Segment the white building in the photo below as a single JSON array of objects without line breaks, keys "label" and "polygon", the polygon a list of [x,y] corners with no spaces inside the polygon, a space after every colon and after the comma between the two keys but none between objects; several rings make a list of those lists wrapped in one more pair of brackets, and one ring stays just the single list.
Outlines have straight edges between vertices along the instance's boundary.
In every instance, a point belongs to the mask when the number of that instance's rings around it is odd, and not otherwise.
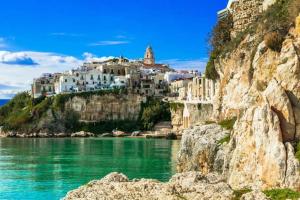
[{"label": "white building", "polygon": [[88,91],[100,90],[101,89],[109,88],[112,86],[110,85],[114,83],[114,75],[112,74],[105,74],[98,70],[94,69],[88,71],[84,71],[79,69],[77,70],[72,70],[65,74],[61,75],[57,82],[55,84],[55,90],[56,94],[65,93],[75,92]]}]

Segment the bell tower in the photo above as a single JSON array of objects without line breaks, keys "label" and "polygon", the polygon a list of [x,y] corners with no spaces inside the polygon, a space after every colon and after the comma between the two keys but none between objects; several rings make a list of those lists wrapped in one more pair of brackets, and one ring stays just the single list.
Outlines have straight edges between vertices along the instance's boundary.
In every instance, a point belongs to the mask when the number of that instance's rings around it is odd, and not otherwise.
[{"label": "bell tower", "polygon": [[148,46],[145,53],[144,60],[144,64],[150,65],[154,65],[155,63],[155,59],[153,50],[151,46]]}]

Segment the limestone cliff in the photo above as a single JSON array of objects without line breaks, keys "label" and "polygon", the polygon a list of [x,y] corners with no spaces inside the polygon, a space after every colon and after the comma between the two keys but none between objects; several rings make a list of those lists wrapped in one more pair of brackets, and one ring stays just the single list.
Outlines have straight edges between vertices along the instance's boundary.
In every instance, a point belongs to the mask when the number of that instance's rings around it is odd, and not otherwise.
[{"label": "limestone cliff", "polygon": [[237,120],[230,134],[230,143],[217,145],[218,141],[224,134],[222,130],[208,126],[187,130],[183,136],[182,145],[178,160],[179,171],[197,170],[206,173],[217,172],[225,176],[229,185],[234,189],[243,189],[248,188],[253,189],[290,188],[300,192],[300,164],[295,155],[295,148],[300,139],[300,53],[300,28],[299,24],[300,16],[296,21],[296,26],[289,29],[288,33],[284,37],[279,51],[274,51],[266,44],[266,40],[260,40],[256,34],[248,34],[236,48],[215,60],[216,69],[219,75],[217,94],[214,101],[214,118],[219,121],[237,116]]},{"label": "limestone cliff", "polygon": [[95,95],[88,98],[79,97],[75,97],[66,102],[66,108],[71,109],[79,113],[81,121],[90,122],[95,122],[111,120],[137,120],[138,117],[141,110],[141,103],[143,99],[140,95],[129,94],[123,95],[105,95],[103,96]]}]

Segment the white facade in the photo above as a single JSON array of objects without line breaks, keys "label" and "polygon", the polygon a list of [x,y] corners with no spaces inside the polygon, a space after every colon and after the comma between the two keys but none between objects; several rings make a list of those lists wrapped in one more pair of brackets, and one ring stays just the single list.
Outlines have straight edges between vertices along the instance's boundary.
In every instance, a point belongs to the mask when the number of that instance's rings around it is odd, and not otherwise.
[{"label": "white facade", "polygon": [[55,88],[56,94],[65,93],[75,92],[86,91],[92,91],[101,89],[105,88],[109,88],[112,83],[114,83],[114,76],[111,74],[103,74],[101,71],[93,69],[95,70],[84,71],[78,70],[73,70],[60,76],[57,83],[56,84]]}]

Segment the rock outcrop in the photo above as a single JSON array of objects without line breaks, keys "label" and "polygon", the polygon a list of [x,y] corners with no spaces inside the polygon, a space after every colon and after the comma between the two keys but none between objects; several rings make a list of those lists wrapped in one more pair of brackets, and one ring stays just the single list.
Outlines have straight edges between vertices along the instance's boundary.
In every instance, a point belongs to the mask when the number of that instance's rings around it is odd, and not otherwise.
[{"label": "rock outcrop", "polygon": [[212,125],[196,126],[194,128],[185,130],[183,134],[181,143],[181,147],[180,151],[178,155],[177,169],[179,172],[190,171],[199,171],[204,174],[206,174],[215,171],[222,172],[223,168],[224,160],[225,155],[221,155],[223,150],[223,146],[220,142],[223,138],[229,137],[229,131],[225,130],[217,124],[210,124]]},{"label": "rock outcrop", "polygon": [[149,180],[145,179],[129,181],[125,175],[116,173],[112,173],[98,181],[92,181],[86,185],[68,193],[64,199],[67,200],[100,199],[113,200],[118,199],[122,200],[129,199],[133,200],[136,199],[151,200],[155,199],[160,200],[174,200],[185,199],[189,200],[200,199],[208,199],[231,200],[235,195],[227,183],[225,183],[223,179],[213,174],[209,174],[205,176],[198,172],[185,172],[187,173],[177,174],[171,178],[169,182],[165,183],[159,182],[155,180]]}]

